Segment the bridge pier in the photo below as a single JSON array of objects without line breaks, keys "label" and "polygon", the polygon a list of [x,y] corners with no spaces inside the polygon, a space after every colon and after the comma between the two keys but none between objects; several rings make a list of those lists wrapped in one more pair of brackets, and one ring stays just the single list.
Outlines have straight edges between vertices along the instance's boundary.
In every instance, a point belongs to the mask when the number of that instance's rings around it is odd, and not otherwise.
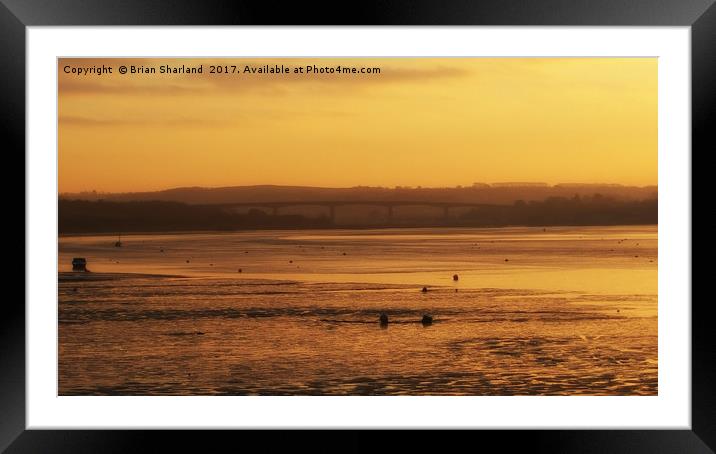
[{"label": "bridge pier", "polygon": [[[370,200],[337,200],[333,199],[326,201],[294,201],[244,202],[218,204],[214,206],[234,212],[242,212],[246,209],[254,209],[258,208],[265,212],[270,213],[274,216],[278,216],[281,209],[286,207],[309,206],[326,208],[329,219],[332,223],[336,223],[337,207],[360,205],[367,205],[386,208],[386,222],[390,223],[395,221],[397,207],[414,206],[423,206],[430,207],[432,213],[442,210],[442,218],[447,222],[450,218],[450,208],[459,208],[481,209],[498,206],[492,204],[461,202],[436,202],[422,201]],[[431,214],[431,218],[439,218],[440,214]],[[455,217],[459,219],[459,211]]]},{"label": "bridge pier", "polygon": [[328,206],[329,210],[329,217],[331,221],[331,223],[335,223],[336,210],[336,206],[334,205],[330,205]]}]

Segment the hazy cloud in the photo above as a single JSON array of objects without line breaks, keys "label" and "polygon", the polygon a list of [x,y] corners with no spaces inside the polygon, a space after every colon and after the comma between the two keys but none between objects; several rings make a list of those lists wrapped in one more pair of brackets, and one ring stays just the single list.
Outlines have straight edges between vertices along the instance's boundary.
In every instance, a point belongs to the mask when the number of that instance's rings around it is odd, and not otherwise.
[{"label": "hazy cloud", "polygon": [[233,115],[231,119],[227,118],[218,118],[206,119],[182,117],[173,118],[99,118],[65,115],[60,115],[58,120],[61,125],[70,126],[97,127],[134,126],[157,126],[174,127],[178,126],[185,127],[216,127],[234,125],[241,119],[242,115]]}]

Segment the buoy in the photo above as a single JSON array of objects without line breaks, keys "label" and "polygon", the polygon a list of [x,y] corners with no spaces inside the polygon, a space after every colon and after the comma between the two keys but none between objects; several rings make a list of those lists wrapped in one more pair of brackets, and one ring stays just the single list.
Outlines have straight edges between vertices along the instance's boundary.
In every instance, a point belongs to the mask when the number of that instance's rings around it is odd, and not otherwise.
[{"label": "buoy", "polygon": [[240,267],[238,270],[238,273],[242,273],[242,269]]},{"label": "buoy", "polygon": [[428,288],[427,287],[423,287],[421,291],[424,293],[428,292]]},{"label": "buoy", "polygon": [[381,327],[382,326],[386,326],[388,323],[388,319],[389,321],[387,314],[383,313],[381,313],[379,318]]},{"label": "buoy", "polygon": [[293,263],[293,261],[291,260],[289,260],[289,263]]},{"label": "buoy", "polygon": [[426,314],[424,315],[423,316],[421,322],[423,325],[424,326],[431,325],[433,321],[433,317],[430,315]]},{"label": "buoy", "polygon": [[453,281],[457,281],[459,280],[459,276],[456,274],[454,274],[453,277]]},{"label": "buoy", "polygon": [[190,263],[190,260],[186,260],[186,263]]},{"label": "buoy", "polygon": [[507,262],[510,260],[506,258],[505,257],[504,261]]}]

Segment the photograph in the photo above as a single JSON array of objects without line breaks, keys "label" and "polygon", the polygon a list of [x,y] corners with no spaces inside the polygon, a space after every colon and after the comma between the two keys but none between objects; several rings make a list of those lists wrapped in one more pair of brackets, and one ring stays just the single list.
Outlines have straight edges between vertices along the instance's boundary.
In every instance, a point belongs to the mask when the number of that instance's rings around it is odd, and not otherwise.
[{"label": "photograph", "polygon": [[57,58],[57,395],[72,396],[659,396],[658,292],[658,57],[359,57],[315,57]]}]

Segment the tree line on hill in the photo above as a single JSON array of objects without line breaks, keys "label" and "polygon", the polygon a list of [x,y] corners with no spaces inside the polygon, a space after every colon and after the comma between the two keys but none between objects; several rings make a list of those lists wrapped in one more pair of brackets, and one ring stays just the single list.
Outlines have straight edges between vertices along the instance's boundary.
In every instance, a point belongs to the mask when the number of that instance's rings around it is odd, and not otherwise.
[{"label": "tree line on hill", "polygon": [[485,226],[520,225],[528,226],[581,225],[641,225],[658,223],[658,203],[657,198],[632,201],[618,200],[597,194],[587,197],[575,196],[571,198],[559,197],[550,197],[542,201],[528,201],[518,200],[511,205],[483,207],[474,209],[463,215],[461,219],[469,224]]},{"label": "tree line on hill", "polygon": [[[252,209],[245,213],[232,212],[216,205],[193,205],[179,202],[159,201],[97,201],[60,199],[58,207],[58,226],[60,234],[83,233],[151,232],[170,231],[219,231],[261,229],[300,229],[360,227],[334,223],[327,216],[313,217],[297,214],[271,215],[260,209]],[[541,201],[530,201],[518,200],[511,204],[477,207],[458,216],[421,222],[408,221],[397,219],[390,225],[386,219],[385,226],[394,225],[405,227],[430,225],[434,226],[489,227],[512,226],[599,225],[641,225],[658,223],[658,202],[656,198],[640,200],[621,200],[596,194],[591,196],[549,197]]]},{"label": "tree line on hill", "polygon": [[603,184],[562,184],[556,185],[515,183],[497,185],[477,184],[465,187],[397,187],[393,188],[360,186],[348,188],[328,188],[297,186],[282,186],[266,185],[211,188],[194,187],[176,188],[150,192],[118,193],[103,193],[89,192],[61,194],[61,198],[70,200],[145,201],[169,201],[193,204],[221,204],[246,202],[339,201],[406,201],[498,204],[502,205],[511,204],[518,200],[531,201],[542,201],[550,197],[571,197],[577,195],[584,197],[598,193],[604,196],[621,200],[643,200],[657,197],[658,188],[654,186],[641,187]]},{"label": "tree line on hill", "polygon": [[59,233],[155,232],[164,231],[196,231],[200,230],[223,231],[240,229],[321,228],[330,227],[330,222],[324,218],[309,218],[299,215],[285,215],[271,216],[260,210],[253,209],[246,213],[233,213],[213,205],[192,205],[176,202],[154,201],[126,202],[71,200],[60,200],[58,206],[58,225]]}]

